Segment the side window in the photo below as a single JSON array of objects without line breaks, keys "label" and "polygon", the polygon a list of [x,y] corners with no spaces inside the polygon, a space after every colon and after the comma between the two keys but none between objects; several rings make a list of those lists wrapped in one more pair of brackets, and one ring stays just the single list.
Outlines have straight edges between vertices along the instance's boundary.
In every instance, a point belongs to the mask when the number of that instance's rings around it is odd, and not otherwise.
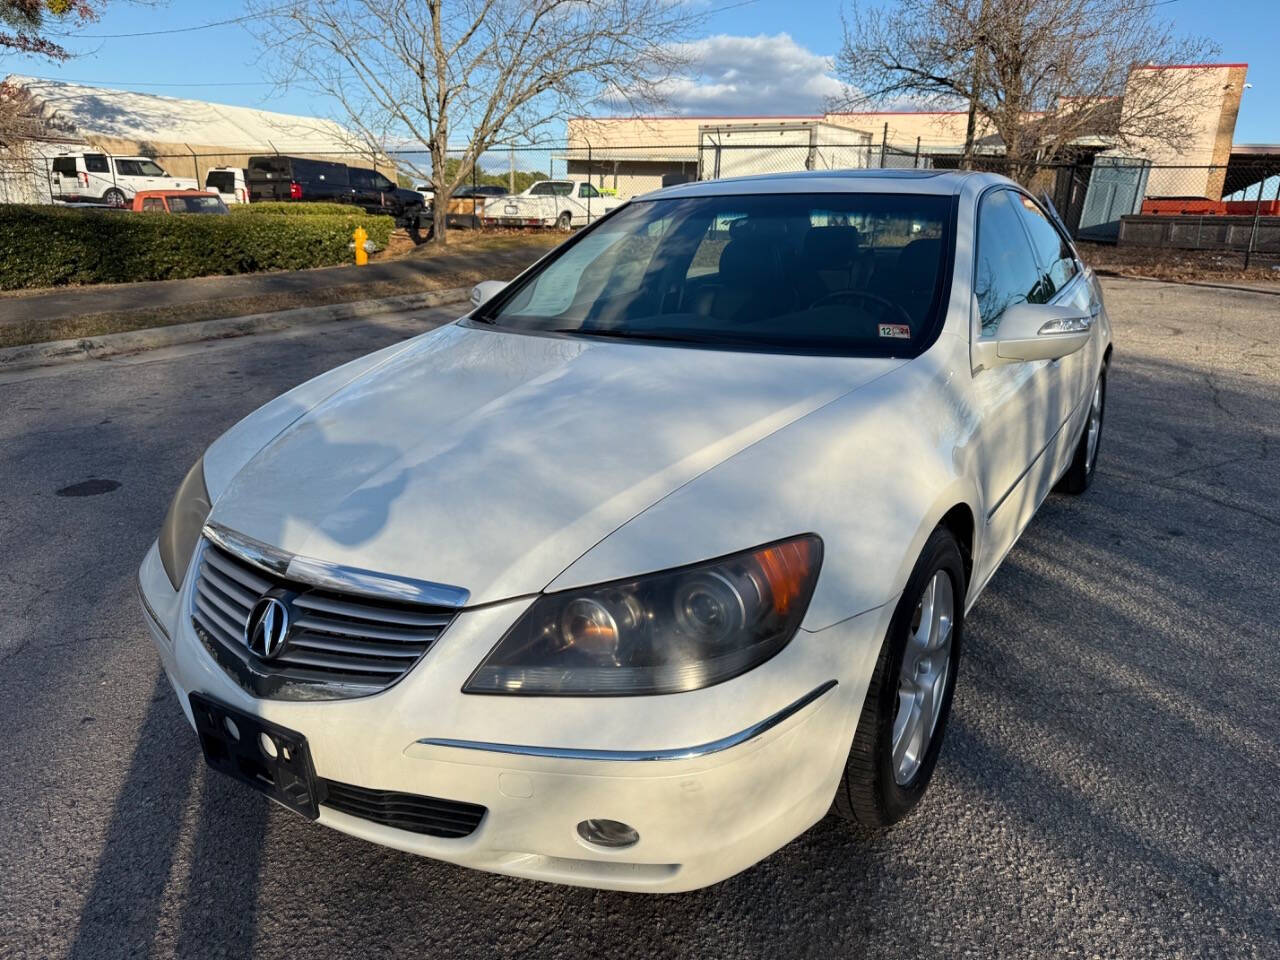
[{"label": "side window", "polygon": [[583,183],[579,187],[579,191],[578,196],[582,198],[593,198],[601,196],[599,193],[591,184]]},{"label": "side window", "polygon": [[139,162],[135,160],[125,160],[117,159],[115,162],[116,174],[122,176],[142,176],[142,171]]},{"label": "side window", "polygon": [[166,212],[163,199],[158,197],[143,198],[142,207],[142,212]]},{"label": "side window", "polygon": [[1012,305],[1023,302],[1042,302],[1042,278],[1017,208],[1018,196],[1009,190],[999,190],[987,194],[983,199],[978,214],[978,236],[976,252],[975,293],[977,297],[983,337],[996,336],[1003,313]]},{"label": "side window", "polygon": [[86,154],[84,158],[86,171],[93,173],[105,173],[109,172],[107,156],[98,154]]},{"label": "side window", "polygon": [[58,157],[53,160],[52,168],[54,172],[62,176],[74,178],[77,172],[76,167],[76,161],[74,157]]},{"label": "side window", "polygon": [[1039,205],[1029,198],[1021,194],[1017,195],[1021,217],[1027,229],[1036,252],[1038,262],[1046,280],[1042,293],[1045,302],[1068,284],[1078,271],[1070,246]]},{"label": "side window", "polygon": [[530,190],[530,195],[535,196],[547,196],[554,195],[553,185],[549,182],[544,181],[533,185]]},{"label": "side window", "polygon": [[558,196],[572,196],[573,190],[573,186],[572,182],[565,182],[553,181],[550,184],[552,194]]},{"label": "side window", "polygon": [[349,179],[352,186],[359,188],[367,188],[373,186],[372,182],[371,174],[366,170],[355,168],[349,168]]},{"label": "side window", "polygon": [[394,186],[386,177],[379,173],[375,172],[372,176],[373,184],[374,188],[385,192],[393,190]]}]

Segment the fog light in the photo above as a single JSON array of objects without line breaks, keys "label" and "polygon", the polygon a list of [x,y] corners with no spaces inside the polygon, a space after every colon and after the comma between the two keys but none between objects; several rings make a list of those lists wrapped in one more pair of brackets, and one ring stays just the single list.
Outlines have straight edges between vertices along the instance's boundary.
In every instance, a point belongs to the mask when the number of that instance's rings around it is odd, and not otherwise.
[{"label": "fog light", "polygon": [[617,849],[631,846],[638,842],[639,838],[638,832],[627,824],[607,819],[587,819],[577,824],[577,831],[580,837],[587,842],[599,846]]}]

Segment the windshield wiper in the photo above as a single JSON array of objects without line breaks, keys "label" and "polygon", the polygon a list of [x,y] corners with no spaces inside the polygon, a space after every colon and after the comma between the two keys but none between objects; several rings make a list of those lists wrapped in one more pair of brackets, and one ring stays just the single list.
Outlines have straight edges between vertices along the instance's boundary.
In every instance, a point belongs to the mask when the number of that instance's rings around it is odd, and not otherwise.
[{"label": "windshield wiper", "polygon": [[577,328],[553,328],[547,332],[569,335],[610,339],[616,339],[684,343],[740,345],[755,345],[753,341],[702,334],[696,335],[671,331],[627,331],[611,329]]}]

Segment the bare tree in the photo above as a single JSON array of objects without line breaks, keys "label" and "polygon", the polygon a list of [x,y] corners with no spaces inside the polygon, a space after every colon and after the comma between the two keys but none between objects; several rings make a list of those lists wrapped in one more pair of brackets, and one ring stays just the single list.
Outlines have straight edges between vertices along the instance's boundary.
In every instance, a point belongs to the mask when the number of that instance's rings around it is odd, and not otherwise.
[{"label": "bare tree", "polygon": [[68,28],[76,28],[97,20],[106,0],[0,0],[0,181],[0,195],[10,197],[12,183],[25,183],[39,170],[31,151],[31,142],[46,132],[48,125],[26,90],[6,78],[5,60],[13,54],[40,57],[60,64],[74,55],[50,36],[52,26],[64,35]]},{"label": "bare tree", "polygon": [[880,8],[855,7],[845,17],[844,43],[837,59],[837,71],[847,88],[841,106],[908,100],[924,105],[971,107],[965,161],[970,157],[977,119],[1003,139],[1009,174],[1025,181],[1040,161],[1062,158],[1081,137],[1100,136],[1116,147],[1157,146],[1175,150],[1188,143],[1209,96],[1199,70],[1142,70],[1138,82],[1130,82],[1138,68],[1159,64],[1204,62],[1218,52],[1211,40],[1180,37],[1171,23],[1156,17],[1156,0],[900,0]]},{"label": "bare tree", "polygon": [[[602,98],[635,105],[659,100],[663,82],[684,63],[678,45],[699,19],[695,8],[679,0],[285,0],[251,0],[261,18],[255,25],[283,82],[302,81],[340,104],[342,121],[360,137],[364,149],[377,154],[393,146],[425,145],[428,162],[415,164],[412,153],[396,160],[432,185],[435,193],[434,220],[436,242],[446,243],[445,218],[449,197],[470,175],[481,153],[495,146],[529,141],[572,112],[581,111]],[[466,147],[450,155],[450,145],[461,140]]]}]

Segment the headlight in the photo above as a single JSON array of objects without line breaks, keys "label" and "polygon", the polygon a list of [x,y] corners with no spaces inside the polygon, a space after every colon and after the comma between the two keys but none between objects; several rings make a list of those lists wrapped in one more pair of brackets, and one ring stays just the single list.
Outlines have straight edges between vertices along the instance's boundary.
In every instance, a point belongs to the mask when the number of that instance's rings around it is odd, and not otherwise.
[{"label": "headlight", "polygon": [[159,551],[163,567],[175,591],[180,588],[205,522],[211,510],[210,498],[206,488],[201,457],[188,472],[179,487],[168,509],[158,541]]},{"label": "headlight", "polygon": [[818,536],[806,535],[717,560],[639,578],[541,596],[506,634],[462,688],[468,693],[588,696],[662,694],[698,689],[727,680],[755,667],[781,650],[796,632],[810,600],[821,564],[822,544]]}]

